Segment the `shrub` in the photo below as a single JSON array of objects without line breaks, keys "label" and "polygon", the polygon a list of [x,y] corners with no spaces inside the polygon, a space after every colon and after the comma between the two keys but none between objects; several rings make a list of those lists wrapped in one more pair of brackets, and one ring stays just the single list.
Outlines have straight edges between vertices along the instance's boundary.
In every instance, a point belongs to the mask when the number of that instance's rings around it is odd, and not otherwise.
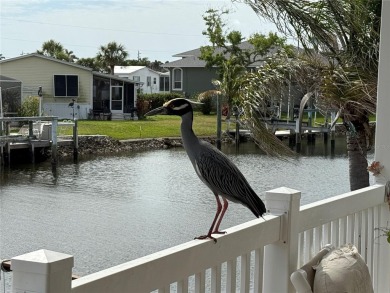
[{"label": "shrub", "polygon": [[39,116],[39,100],[40,98],[36,96],[31,96],[25,99],[24,99],[18,112],[18,116],[21,117],[26,117]]},{"label": "shrub", "polygon": [[137,97],[137,111],[139,118],[143,117],[145,113],[152,109],[159,107],[161,107],[165,102],[175,98],[183,98],[185,97],[181,94],[177,93],[158,93],[148,94],[140,93]]},{"label": "shrub", "polygon": [[202,114],[207,115],[208,115],[213,111],[215,111],[215,107],[214,106],[215,102],[214,102],[216,95],[215,91],[207,91],[198,95],[198,101],[203,103],[201,107],[201,110]]}]

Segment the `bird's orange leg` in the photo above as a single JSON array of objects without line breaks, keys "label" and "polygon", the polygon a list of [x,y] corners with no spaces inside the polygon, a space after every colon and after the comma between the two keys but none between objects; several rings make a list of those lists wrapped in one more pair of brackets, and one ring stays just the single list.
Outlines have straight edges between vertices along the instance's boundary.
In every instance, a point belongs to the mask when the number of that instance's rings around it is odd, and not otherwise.
[{"label": "bird's orange leg", "polygon": [[[212,235],[213,231],[215,231],[214,227],[217,221],[218,217],[221,213],[222,207],[219,197],[216,193],[215,195],[217,203],[217,210],[214,219],[207,235],[203,235],[198,237],[195,237],[195,239],[201,239],[199,240],[207,239],[211,239],[215,242],[217,242],[216,237],[215,239]],[[219,228],[219,223],[218,226]],[[218,222],[220,222],[219,220]]]},{"label": "bird's orange leg", "polygon": [[223,206],[222,211],[221,211],[217,222],[212,233],[213,234],[226,234],[226,232],[224,231],[219,231],[219,227],[221,223],[225,213],[228,207],[228,202],[224,197],[223,200]]}]

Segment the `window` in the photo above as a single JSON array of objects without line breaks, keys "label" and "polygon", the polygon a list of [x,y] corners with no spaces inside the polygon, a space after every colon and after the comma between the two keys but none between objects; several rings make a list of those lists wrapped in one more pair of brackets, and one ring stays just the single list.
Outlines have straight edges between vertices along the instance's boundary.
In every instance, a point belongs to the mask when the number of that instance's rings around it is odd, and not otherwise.
[{"label": "window", "polygon": [[133,76],[133,80],[139,82],[140,80],[140,76]]},{"label": "window", "polygon": [[168,92],[169,90],[169,77],[167,76],[160,76],[160,78],[159,91],[164,92],[164,91]]},{"label": "window", "polygon": [[79,86],[78,85],[78,76],[76,75],[54,75],[54,96],[57,97],[78,97]]},{"label": "window", "polygon": [[150,87],[151,85],[151,76],[147,76],[147,87]]},{"label": "window", "polygon": [[182,69],[178,68],[174,68],[173,71],[173,90],[181,90],[182,88]]},{"label": "window", "polygon": [[157,81],[156,77],[154,77],[153,80],[153,84],[156,85]]}]

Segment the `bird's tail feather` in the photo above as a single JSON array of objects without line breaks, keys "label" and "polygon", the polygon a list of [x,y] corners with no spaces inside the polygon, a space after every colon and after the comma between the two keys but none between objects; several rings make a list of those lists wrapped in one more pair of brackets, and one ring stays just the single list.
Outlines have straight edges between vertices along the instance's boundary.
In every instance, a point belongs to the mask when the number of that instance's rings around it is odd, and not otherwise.
[{"label": "bird's tail feather", "polygon": [[253,213],[257,218],[262,217],[262,215],[266,212],[266,208],[265,205],[261,199],[254,193],[251,197],[251,201],[248,207]]}]

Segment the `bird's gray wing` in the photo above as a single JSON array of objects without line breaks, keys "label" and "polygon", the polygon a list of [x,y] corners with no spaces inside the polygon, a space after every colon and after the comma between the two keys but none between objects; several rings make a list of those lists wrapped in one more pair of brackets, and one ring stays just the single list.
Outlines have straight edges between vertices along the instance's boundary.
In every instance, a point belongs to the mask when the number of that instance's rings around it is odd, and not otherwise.
[{"label": "bird's gray wing", "polygon": [[197,157],[195,165],[196,171],[202,180],[213,192],[225,197],[234,202],[238,202],[243,204],[252,210],[252,211],[256,216],[261,215],[266,211],[264,205],[249,184],[241,172],[231,160],[224,154],[209,144],[203,143],[201,146],[199,154]]}]

